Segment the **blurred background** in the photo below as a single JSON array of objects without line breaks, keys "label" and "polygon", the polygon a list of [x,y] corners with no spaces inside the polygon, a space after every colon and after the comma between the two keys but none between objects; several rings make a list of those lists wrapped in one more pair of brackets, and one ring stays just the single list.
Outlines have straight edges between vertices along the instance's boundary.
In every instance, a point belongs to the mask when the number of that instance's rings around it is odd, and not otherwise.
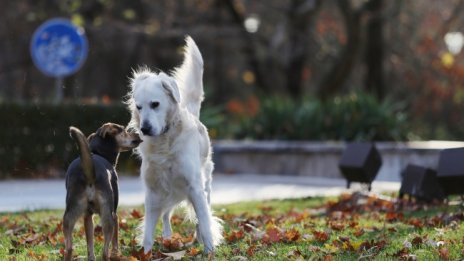
[{"label": "blurred background", "polygon": [[[464,106],[464,59],[461,49],[464,43],[464,36],[460,30],[464,27],[464,0],[421,1],[391,0],[195,0],[158,1],[138,0],[125,1],[107,0],[20,0],[12,1],[0,0],[0,121],[0,177],[60,177],[67,165],[77,155],[75,146],[68,135],[68,127],[73,124],[89,134],[105,122],[128,123],[129,115],[123,104],[131,72],[143,64],[155,70],[170,70],[181,63],[184,35],[191,35],[197,43],[205,61],[204,81],[206,96],[201,116],[214,140],[226,139],[344,141],[462,140],[464,129],[462,113]],[[63,86],[64,98],[59,104],[53,103],[55,79],[43,75],[33,64],[29,50],[33,31],[45,21],[55,17],[67,18],[84,29],[90,46],[86,62],[78,72],[64,79]],[[138,163],[122,157],[123,168],[135,169]]]}]

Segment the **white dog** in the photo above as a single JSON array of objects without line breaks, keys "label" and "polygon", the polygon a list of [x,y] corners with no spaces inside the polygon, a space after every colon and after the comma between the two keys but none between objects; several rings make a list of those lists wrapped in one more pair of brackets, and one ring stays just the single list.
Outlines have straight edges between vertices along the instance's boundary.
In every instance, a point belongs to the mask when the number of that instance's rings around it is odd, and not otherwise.
[{"label": "white dog", "polygon": [[162,231],[164,238],[169,238],[172,233],[170,218],[174,207],[185,200],[192,205],[196,215],[197,225],[197,238],[204,244],[205,252],[212,252],[217,245],[222,242],[222,229],[221,220],[212,215],[210,203],[210,198],[213,164],[211,157],[211,146],[206,127],[199,120],[200,109],[203,98],[203,62],[201,54],[195,43],[191,38],[187,37],[183,64],[173,72],[172,77],[162,72],[156,73],[146,69],[135,72],[132,79],[128,103],[132,116],[129,126],[136,129],[143,134],[143,142],[137,150],[142,159],[141,174],[145,189],[145,215],[143,227],[142,245],[146,253],[151,250],[154,242],[154,232],[158,219],[162,216],[163,222]]}]

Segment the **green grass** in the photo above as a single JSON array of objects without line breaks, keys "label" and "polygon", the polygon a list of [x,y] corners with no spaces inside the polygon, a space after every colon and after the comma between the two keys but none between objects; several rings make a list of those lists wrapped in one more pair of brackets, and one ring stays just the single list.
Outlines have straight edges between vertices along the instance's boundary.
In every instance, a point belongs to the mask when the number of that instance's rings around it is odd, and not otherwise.
[{"label": "green grass", "polygon": [[[215,213],[224,220],[224,230],[225,242],[216,250],[216,260],[295,260],[392,260],[414,258],[421,260],[460,260],[464,255],[464,230],[462,209],[457,206],[434,205],[428,206],[410,204],[400,209],[398,204],[372,197],[357,199],[352,195],[345,195],[338,198],[315,198],[253,202],[214,206]],[[0,214],[0,260],[61,260],[64,246],[61,225],[62,211],[54,210],[6,214]],[[186,251],[182,259],[208,259],[201,254],[202,246],[192,239],[194,226],[183,221],[181,213],[177,212],[173,217],[173,228],[176,233],[171,240],[163,240],[158,237],[153,248],[154,259],[164,256],[160,253]],[[121,256],[142,258],[135,240],[142,213],[142,208],[120,210],[119,215],[122,224],[120,228],[120,244]],[[86,245],[81,221],[74,230],[74,254],[81,259],[86,259]],[[96,252],[97,256],[101,253],[102,239],[100,228],[96,228]],[[161,232],[158,225],[157,236]]]}]

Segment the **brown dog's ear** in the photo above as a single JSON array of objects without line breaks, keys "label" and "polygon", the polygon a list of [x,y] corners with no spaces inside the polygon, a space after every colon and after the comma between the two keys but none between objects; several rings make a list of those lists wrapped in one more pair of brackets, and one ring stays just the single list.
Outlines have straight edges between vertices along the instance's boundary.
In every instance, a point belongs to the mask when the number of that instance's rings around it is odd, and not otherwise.
[{"label": "brown dog's ear", "polygon": [[113,137],[120,133],[124,130],[124,127],[120,125],[112,123],[106,123],[100,127],[95,133],[103,138],[104,138],[108,135],[113,136]]},{"label": "brown dog's ear", "polygon": [[90,143],[91,139],[93,139],[95,137],[96,133],[93,133],[91,134],[87,137],[88,142],[89,141]]}]

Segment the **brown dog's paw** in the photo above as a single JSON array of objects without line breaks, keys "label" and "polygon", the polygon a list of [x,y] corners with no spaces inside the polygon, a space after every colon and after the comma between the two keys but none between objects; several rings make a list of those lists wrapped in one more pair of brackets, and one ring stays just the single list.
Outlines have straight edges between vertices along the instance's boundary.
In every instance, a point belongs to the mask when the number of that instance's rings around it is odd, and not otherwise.
[{"label": "brown dog's paw", "polygon": [[124,132],[124,127],[120,125],[112,123],[104,123],[95,133],[103,138],[104,138],[108,135],[113,136],[113,137],[122,132],[123,130]]}]

